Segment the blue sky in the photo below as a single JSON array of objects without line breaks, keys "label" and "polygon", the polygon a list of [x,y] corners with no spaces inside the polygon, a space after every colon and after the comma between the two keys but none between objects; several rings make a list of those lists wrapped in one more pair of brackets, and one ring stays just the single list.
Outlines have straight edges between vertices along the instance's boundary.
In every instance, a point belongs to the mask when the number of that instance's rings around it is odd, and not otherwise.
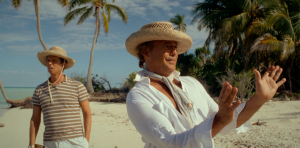
[{"label": "blue sky", "polygon": [[[107,78],[113,86],[119,87],[126,79],[131,72],[142,70],[138,67],[138,60],[127,52],[125,48],[125,39],[132,33],[140,29],[144,25],[156,21],[168,21],[177,14],[185,14],[185,21],[187,24],[187,34],[191,36],[193,40],[193,45],[189,52],[193,52],[196,47],[201,47],[207,36],[207,32],[203,31],[199,32],[196,27],[196,24],[190,24],[192,17],[190,13],[192,5],[200,1],[190,0],[115,0],[114,4],[118,5],[126,10],[128,17],[128,21],[125,25],[117,14],[112,12],[112,19],[109,25],[109,32],[107,36],[103,33],[103,28],[101,28],[99,38],[94,50],[93,73]],[[36,28],[36,19],[34,7],[32,1],[23,0],[22,4],[18,10],[14,9],[9,0],[3,0],[0,4],[0,74],[4,87],[35,87],[47,79],[47,70],[37,59],[37,53],[43,50],[39,40]],[[56,0],[41,0],[40,10],[42,37],[48,48],[55,46],[59,46],[65,49],[68,55],[76,61],[74,66],[64,72],[67,76],[74,72],[86,75],[88,70],[90,53],[95,29],[94,18],[90,16],[82,25],[77,25],[77,19],[64,26],[63,19],[67,12],[66,9],[61,7]],[[113,2],[109,0],[106,2]]]}]

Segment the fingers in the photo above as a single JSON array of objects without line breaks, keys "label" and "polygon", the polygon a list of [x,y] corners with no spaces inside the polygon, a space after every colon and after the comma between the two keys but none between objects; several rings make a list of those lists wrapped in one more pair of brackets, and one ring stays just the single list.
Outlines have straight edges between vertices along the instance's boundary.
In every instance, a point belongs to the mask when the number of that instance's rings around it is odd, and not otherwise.
[{"label": "fingers", "polygon": [[286,79],[284,77],[282,80],[277,83],[277,87],[281,86],[282,84],[286,82]]},{"label": "fingers", "polygon": [[223,96],[226,89],[226,86],[227,82],[226,82],[222,85],[222,89],[219,96],[219,100],[222,99]]},{"label": "fingers", "polygon": [[230,109],[233,111],[242,103],[240,102],[242,101],[238,100],[234,103],[233,103]]},{"label": "fingers", "polygon": [[238,89],[237,88],[233,88],[229,97],[226,101],[226,104],[228,108],[230,107],[235,98],[238,91]]},{"label": "fingers", "polygon": [[[278,67],[280,66],[276,66],[274,70],[270,71],[270,77],[273,78],[280,68]],[[272,67],[273,67],[273,66],[272,65]]]},{"label": "fingers", "polygon": [[259,71],[255,69],[253,70],[255,74],[255,77],[256,81],[261,81],[261,75]]},{"label": "fingers", "polygon": [[226,90],[225,90],[224,94],[221,99],[221,102],[224,103],[226,102],[231,93],[232,87],[231,85],[224,85],[226,86]]},{"label": "fingers", "polygon": [[282,67],[281,69],[280,67],[279,70],[278,70],[273,78],[273,80],[277,81],[278,80],[280,76],[283,71]]}]

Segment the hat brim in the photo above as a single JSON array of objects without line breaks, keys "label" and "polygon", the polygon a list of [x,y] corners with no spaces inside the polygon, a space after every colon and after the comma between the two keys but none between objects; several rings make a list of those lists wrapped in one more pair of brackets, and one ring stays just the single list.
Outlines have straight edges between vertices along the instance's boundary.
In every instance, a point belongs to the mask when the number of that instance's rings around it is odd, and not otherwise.
[{"label": "hat brim", "polygon": [[127,39],[125,43],[126,48],[129,53],[134,56],[137,57],[138,55],[137,47],[142,43],[149,41],[160,40],[177,41],[178,44],[177,49],[177,53],[180,54],[181,54],[187,51],[191,48],[192,44],[192,40],[187,34],[177,30],[173,29],[174,30],[162,29],[154,29],[156,30],[151,29],[151,30],[146,29],[141,31],[141,30],[131,34]]},{"label": "hat brim", "polygon": [[64,69],[68,69],[72,67],[75,63],[75,59],[74,61],[72,58],[65,56],[62,55],[56,52],[49,50],[45,50],[40,52],[37,54],[37,56],[42,65],[46,66],[47,68],[47,64],[46,57],[49,56],[57,56],[57,57],[65,59],[67,62],[66,67],[65,65]]}]

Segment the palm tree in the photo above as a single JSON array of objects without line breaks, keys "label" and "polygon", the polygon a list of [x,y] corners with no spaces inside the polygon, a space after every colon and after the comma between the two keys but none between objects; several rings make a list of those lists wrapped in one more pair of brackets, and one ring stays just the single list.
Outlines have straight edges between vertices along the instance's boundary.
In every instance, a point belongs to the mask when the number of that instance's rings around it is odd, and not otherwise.
[{"label": "palm tree", "polygon": [[[44,50],[48,50],[45,43],[44,42],[42,38],[40,24],[40,10],[39,12],[40,4],[40,0],[33,0],[33,2],[35,9],[37,20],[37,29],[40,41],[44,49]],[[24,103],[31,97],[28,97],[24,99],[12,100],[8,99],[5,93],[1,79],[0,77],[0,87],[3,95],[7,103],[9,103],[13,106],[10,107],[15,107],[19,106],[24,105]],[[12,0],[11,2],[15,9],[18,9],[21,5],[21,0]],[[58,0],[58,1],[63,7],[67,5],[69,0]],[[1,3],[1,0],[0,1]]]},{"label": "palm tree", "polygon": [[[96,20],[95,23],[95,29],[94,38],[91,50],[89,67],[87,77],[87,89],[89,93],[93,93],[94,91],[92,85],[91,77],[92,73],[93,55],[94,51],[94,47],[97,41],[100,31],[100,15],[101,13],[103,23],[103,27],[106,35],[107,33],[108,35],[109,28],[109,24],[111,16],[111,11],[115,11],[122,19],[124,23],[127,23],[127,16],[126,11],[122,8],[116,5],[108,3],[106,3],[106,0],[72,0],[69,4],[69,10],[70,12],[66,15],[64,19],[65,25],[76,18],[76,17],[80,15],[80,16],[79,20],[77,24],[80,24],[84,22],[87,18],[93,14]],[[87,5],[85,4],[90,4],[90,6],[86,6],[75,9],[76,6]]]},{"label": "palm tree", "polygon": [[199,47],[201,48],[196,48],[195,51],[195,55],[196,57],[200,57],[200,58],[202,61],[202,65],[205,65],[206,64],[207,56],[211,54],[210,50],[208,48],[204,47]]},{"label": "palm tree", "polygon": [[279,3],[281,9],[277,11],[267,19],[267,24],[272,27],[276,31],[271,31],[271,33],[268,33],[256,39],[255,44],[251,47],[252,51],[256,51],[263,48],[267,51],[271,49],[279,50],[281,51],[280,57],[278,61],[283,61],[281,62],[290,61],[285,64],[287,68],[288,81],[290,86],[290,92],[292,92],[291,73],[293,66],[294,59],[298,52],[300,47],[300,20],[299,16],[300,12],[300,0],[281,0],[281,3]]},{"label": "palm tree", "polygon": [[170,19],[170,22],[174,24],[175,25],[177,26],[173,29],[176,29],[183,32],[186,32],[187,28],[186,30],[186,23],[184,21],[185,16],[184,14],[182,15],[176,14],[176,15],[175,17]]},{"label": "palm tree", "polygon": [[[235,55],[239,49],[241,53],[244,64],[245,62],[245,52],[250,49],[246,48],[250,43],[251,39],[244,35],[246,31],[252,26],[254,22],[258,21],[263,20],[271,13],[271,11],[278,7],[276,0],[230,0],[232,1],[224,0],[206,0],[203,2],[198,3],[193,6],[192,14],[195,15],[191,23],[198,23],[198,30],[200,31],[204,28],[209,31],[209,35],[204,45],[208,48],[211,42],[215,42],[215,55],[217,58],[220,54],[224,53],[224,49],[227,49],[228,52],[227,59],[231,57],[235,58]],[[247,44],[244,47],[244,41]]]},{"label": "palm tree", "polygon": [[[40,5],[40,0],[33,0],[33,2],[35,9],[37,20],[37,26],[36,26],[37,28],[40,41],[44,49],[44,50],[48,50],[48,49],[42,38],[40,24],[40,9],[39,11]],[[21,5],[21,0],[12,0],[12,2],[11,0],[12,4],[15,8],[16,9],[18,9]],[[58,0],[61,5],[63,6],[64,1],[66,4],[68,0]]]}]

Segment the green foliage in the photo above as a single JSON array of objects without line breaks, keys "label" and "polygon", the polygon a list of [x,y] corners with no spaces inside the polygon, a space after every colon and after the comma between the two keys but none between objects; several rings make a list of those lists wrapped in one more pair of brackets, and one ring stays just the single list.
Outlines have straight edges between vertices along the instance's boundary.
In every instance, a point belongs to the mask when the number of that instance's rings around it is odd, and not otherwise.
[{"label": "green foliage", "polygon": [[72,72],[69,77],[74,80],[78,81],[85,85],[86,83],[86,78],[84,73]]},{"label": "green foliage", "polygon": [[173,29],[176,29],[183,32],[186,32],[187,28],[186,27],[186,23],[184,21],[185,16],[184,14],[182,15],[176,14],[176,15],[175,17],[170,19],[170,22],[176,25],[177,26]]},{"label": "green foliage", "polygon": [[[264,72],[270,65],[280,65],[284,69],[282,78],[285,77],[289,80],[281,89],[290,88],[290,91],[299,91],[300,85],[296,82],[292,82],[292,79],[299,76],[300,40],[300,5],[299,0],[234,0],[230,1],[226,0],[204,0],[204,2],[196,3],[193,7],[191,12],[194,16],[192,23],[197,23],[198,30],[206,29],[209,34],[205,42],[204,46],[209,47],[211,43],[214,43],[215,47],[211,60],[206,63],[205,62],[197,69],[204,72],[193,72],[200,78],[206,80],[208,85],[212,85],[212,92],[218,92],[220,88],[215,86],[216,79],[209,75],[217,75],[217,77],[224,75],[225,68],[233,69],[237,76],[251,69],[256,68]],[[186,63],[193,64],[198,56],[184,55],[186,61],[178,61],[181,63]],[[194,66],[179,66],[180,70],[186,71],[190,75]],[[190,70],[183,70],[185,68]]]},{"label": "green foliage", "polygon": [[[109,28],[108,24],[110,21],[111,15],[111,11],[115,12],[120,16],[124,23],[127,23],[127,16],[126,11],[122,8],[116,5],[108,3],[106,3],[106,0],[100,0],[96,1],[92,0],[71,0],[68,6],[69,11],[66,15],[64,19],[64,25],[68,24],[71,21],[80,16],[80,17],[77,24],[80,24],[84,22],[88,17],[93,16],[96,18],[96,27],[100,27],[100,16],[102,16],[103,23],[103,27],[105,31],[106,34],[108,34],[108,28]],[[86,5],[90,4],[90,6],[86,6]],[[84,7],[81,7],[80,6],[84,5]],[[79,7],[81,8],[74,9],[78,7]],[[108,16],[108,20],[107,18],[106,16]],[[98,14],[102,13],[101,14],[101,15]],[[98,31],[100,30],[99,28]]]},{"label": "green foliage", "polygon": [[128,88],[129,90],[133,88],[136,83],[134,80],[136,76],[137,72],[135,72],[137,71],[133,72],[130,74],[129,75],[128,79],[127,77],[125,83],[123,85],[124,88]]},{"label": "green foliage", "polygon": [[96,75],[92,77],[92,85],[95,93],[96,92],[97,92],[101,90],[105,90],[104,83],[105,83],[102,79],[98,78],[97,79],[98,75],[97,73]]}]

